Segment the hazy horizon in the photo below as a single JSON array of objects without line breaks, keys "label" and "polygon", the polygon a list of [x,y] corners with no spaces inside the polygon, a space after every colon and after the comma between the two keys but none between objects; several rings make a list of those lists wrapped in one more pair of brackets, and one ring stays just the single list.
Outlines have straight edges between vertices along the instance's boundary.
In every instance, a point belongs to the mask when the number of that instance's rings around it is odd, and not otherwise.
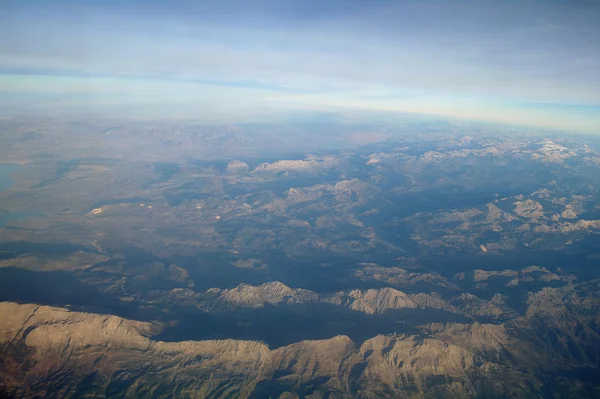
[{"label": "hazy horizon", "polygon": [[4,114],[65,114],[90,113],[108,116],[150,118],[191,118],[213,122],[269,121],[299,112],[401,112],[595,133],[600,132],[600,25],[600,3],[584,1],[548,1],[502,2],[478,1],[442,2],[340,1],[320,2],[262,1],[249,3],[236,1],[214,3],[138,1],[77,2],[63,0],[50,3],[5,1],[0,6],[0,103]]}]

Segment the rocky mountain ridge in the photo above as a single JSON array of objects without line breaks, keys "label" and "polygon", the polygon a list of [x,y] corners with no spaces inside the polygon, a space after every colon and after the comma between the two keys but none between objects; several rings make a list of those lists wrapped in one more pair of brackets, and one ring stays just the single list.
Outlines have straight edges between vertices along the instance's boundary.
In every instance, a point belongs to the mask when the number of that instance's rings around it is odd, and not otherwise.
[{"label": "rocky mountain ridge", "polygon": [[476,316],[499,317],[506,313],[515,313],[501,303],[497,303],[479,298],[471,294],[461,294],[446,300],[441,295],[434,293],[420,293],[408,294],[394,288],[388,287],[377,289],[358,289],[328,293],[319,293],[305,289],[293,289],[282,283],[276,281],[254,286],[245,283],[231,289],[224,289],[212,288],[203,293],[198,293],[188,289],[177,288],[171,291],[169,298],[181,303],[207,310],[220,312],[242,308],[262,308],[268,305],[295,305],[324,303],[330,304],[371,315],[376,314],[383,314],[389,310],[400,309],[434,309],[458,314],[469,317]]},{"label": "rocky mountain ridge", "polygon": [[[547,389],[567,390],[578,384],[586,386],[589,392],[599,392],[588,382],[569,376],[568,370],[585,369],[596,376],[600,360],[599,295],[584,295],[581,291],[599,288],[597,283],[581,287],[546,288],[530,295],[527,315],[498,325],[484,324],[437,323],[422,326],[422,334],[380,335],[359,343],[342,336],[316,341],[304,341],[272,350],[260,342],[233,340],[162,342],[150,338],[161,329],[157,324],[127,320],[116,316],[76,312],[61,308],[28,304],[0,303],[0,344],[3,355],[0,365],[0,390],[22,398],[40,395],[71,397],[87,394],[126,397],[169,397],[175,394],[180,397],[326,397],[348,397],[371,398],[384,396],[407,397],[544,397]],[[556,374],[562,377],[550,382],[545,376]],[[539,327],[547,319],[554,320],[544,328]]]}]

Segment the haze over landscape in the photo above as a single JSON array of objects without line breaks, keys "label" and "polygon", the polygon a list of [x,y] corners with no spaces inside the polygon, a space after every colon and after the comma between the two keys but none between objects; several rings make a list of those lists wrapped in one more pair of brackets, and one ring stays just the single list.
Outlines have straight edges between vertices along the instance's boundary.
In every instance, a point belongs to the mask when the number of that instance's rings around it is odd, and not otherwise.
[{"label": "haze over landscape", "polygon": [[594,132],[600,127],[600,57],[597,21],[600,17],[599,5],[593,1],[460,1],[449,4],[445,1],[274,1],[270,0],[250,1],[227,0],[219,2],[105,1],[79,2],[5,1],[1,4],[0,83],[3,93],[3,107],[11,112],[77,113],[81,112],[146,117],[182,117],[230,123],[258,119],[266,120],[300,110],[312,112],[347,111],[352,109],[414,112]]},{"label": "haze over landscape", "polygon": [[600,398],[600,24],[600,3],[593,1],[271,1],[6,1],[0,2],[0,398],[141,398]]}]

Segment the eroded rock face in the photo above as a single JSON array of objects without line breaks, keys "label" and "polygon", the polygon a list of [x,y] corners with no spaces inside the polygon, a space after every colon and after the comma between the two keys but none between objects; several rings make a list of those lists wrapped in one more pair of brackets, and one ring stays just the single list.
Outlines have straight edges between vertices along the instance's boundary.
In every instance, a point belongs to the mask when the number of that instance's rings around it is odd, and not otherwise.
[{"label": "eroded rock face", "polygon": [[[436,121],[358,123],[354,116],[322,124],[299,116],[299,122],[226,126],[181,123],[20,118],[0,121],[0,161],[23,164],[0,199],[0,301],[15,301],[0,306],[0,397],[279,397],[283,398],[392,397],[598,397],[600,343],[599,269],[600,235],[600,156],[597,139],[545,133]],[[83,313],[80,309],[130,318]]]},{"label": "eroded rock face", "polygon": [[127,320],[114,316],[80,313],[54,307],[1,303],[0,315],[2,351],[11,362],[4,361],[1,379],[8,382],[6,390],[20,396],[48,395],[67,396],[77,396],[88,392],[110,396],[111,392],[137,396],[169,391],[172,383],[175,390],[182,389],[200,397],[218,388],[225,392],[250,393],[254,379],[271,375],[271,353],[265,345],[258,342],[233,340],[168,343],[153,341],[146,336],[157,329],[155,325]]},{"label": "eroded rock face", "polygon": [[[558,289],[547,289],[531,295],[527,315],[499,325],[483,324],[436,323],[422,326],[422,334],[400,335],[380,335],[357,344],[344,335],[316,341],[304,341],[272,350],[265,344],[253,341],[227,340],[160,342],[150,338],[162,327],[153,323],[133,321],[114,316],[76,312],[61,308],[5,302],[0,303],[0,391],[16,397],[50,396],[67,397],[95,396],[122,397],[313,397],[328,393],[333,397],[541,397],[557,382],[548,380],[547,375],[562,375],[560,383],[567,386],[590,383],[568,375],[569,371],[586,369],[592,374],[597,368],[600,356],[600,343],[597,315],[598,297],[589,294],[583,299],[570,286]],[[350,293],[364,300],[376,295],[367,291]],[[548,312],[555,314],[554,323],[542,328],[539,324],[548,319]],[[397,301],[399,297],[394,290],[382,294],[389,300]]]}]

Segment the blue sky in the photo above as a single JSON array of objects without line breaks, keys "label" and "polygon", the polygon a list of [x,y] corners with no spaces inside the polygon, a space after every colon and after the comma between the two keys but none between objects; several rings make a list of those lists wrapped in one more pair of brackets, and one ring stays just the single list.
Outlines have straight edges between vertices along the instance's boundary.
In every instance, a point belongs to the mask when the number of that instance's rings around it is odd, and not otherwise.
[{"label": "blue sky", "polygon": [[0,4],[0,105],[6,113],[63,113],[92,112],[118,116],[174,118],[183,117],[209,121],[230,122],[270,118],[293,111],[318,111],[351,112],[355,110],[421,113],[600,133],[600,2],[592,0],[492,1],[481,0],[429,1],[261,0],[204,2],[200,1],[21,1],[3,0]]}]

